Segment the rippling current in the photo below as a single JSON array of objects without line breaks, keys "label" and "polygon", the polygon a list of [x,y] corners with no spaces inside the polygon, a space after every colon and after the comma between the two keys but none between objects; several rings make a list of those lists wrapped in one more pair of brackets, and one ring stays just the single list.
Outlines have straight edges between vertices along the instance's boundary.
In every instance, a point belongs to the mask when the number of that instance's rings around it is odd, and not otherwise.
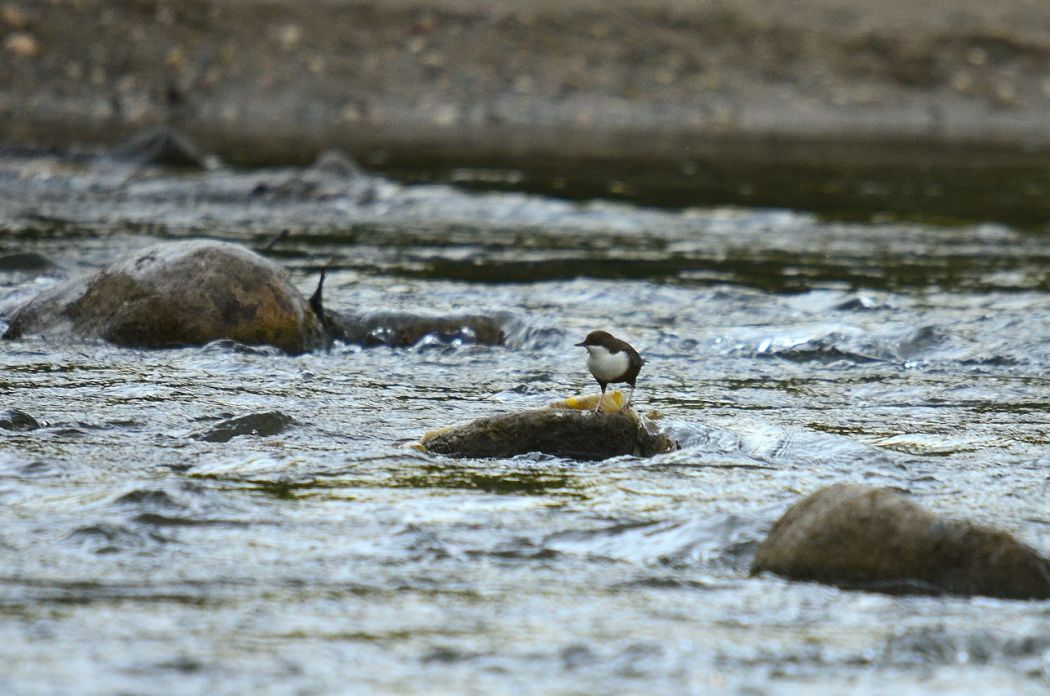
[{"label": "rippling current", "polygon": [[[942,228],[900,223],[842,224],[795,212],[736,209],[656,210],[600,202],[579,204],[515,194],[468,194],[441,186],[406,187],[359,173],[336,158],[314,168],[174,174],[120,163],[35,157],[0,163],[0,256],[34,251],[55,263],[49,269],[0,271],[0,315],[41,288],[158,239],[209,236],[261,248],[283,228],[290,233],[270,250],[307,294],[328,265],[327,305],[343,310],[511,311],[521,323],[504,348],[432,339],[402,350],[337,345],[332,351],[295,357],[222,343],[178,350],[126,350],[89,342],[57,344],[36,339],[0,344],[2,407],[28,412],[42,427],[0,434],[0,693],[843,693],[1045,693],[1050,686],[1050,603],[872,594],[746,574],[755,546],[784,508],[821,485],[842,481],[897,487],[939,512],[1000,526],[1045,551],[1050,550],[1050,457],[1046,413],[1050,398],[1050,252],[1045,235],[991,224]],[[503,460],[453,460],[421,453],[412,446],[425,431],[488,414],[527,408],[594,388],[575,343],[596,327],[628,338],[647,359],[636,401],[675,434],[683,449],[663,456],[580,463],[539,455]],[[278,434],[209,442],[198,437],[223,418],[276,410],[294,420]]]}]

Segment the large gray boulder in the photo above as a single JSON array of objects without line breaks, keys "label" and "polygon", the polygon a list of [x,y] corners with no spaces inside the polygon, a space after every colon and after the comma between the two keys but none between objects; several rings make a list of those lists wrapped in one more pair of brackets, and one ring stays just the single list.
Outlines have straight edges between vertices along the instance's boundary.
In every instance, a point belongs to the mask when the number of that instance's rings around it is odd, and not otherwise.
[{"label": "large gray boulder", "polygon": [[434,431],[425,435],[420,444],[429,452],[455,457],[478,458],[507,458],[533,451],[571,459],[588,461],[601,460],[624,455],[650,456],[675,449],[675,443],[633,412],[595,413],[590,410],[569,407],[536,409],[481,418],[466,424]]},{"label": "large gray boulder", "polygon": [[325,346],[328,339],[321,321],[281,267],[244,247],[212,240],[188,240],[156,244],[136,251],[89,276],[69,280],[27,302],[13,313],[5,339],[33,336],[96,338],[127,347],[166,347],[204,344],[221,338],[251,345],[270,345],[291,353],[299,353]]},{"label": "large gray boulder", "polygon": [[759,546],[751,568],[752,574],[768,571],[791,579],[812,580],[848,587],[888,591],[984,595],[1019,599],[1050,598],[1050,561],[1006,532],[961,521],[939,517],[894,490],[847,484],[838,484],[823,488],[792,506],[774,525],[766,539]]}]

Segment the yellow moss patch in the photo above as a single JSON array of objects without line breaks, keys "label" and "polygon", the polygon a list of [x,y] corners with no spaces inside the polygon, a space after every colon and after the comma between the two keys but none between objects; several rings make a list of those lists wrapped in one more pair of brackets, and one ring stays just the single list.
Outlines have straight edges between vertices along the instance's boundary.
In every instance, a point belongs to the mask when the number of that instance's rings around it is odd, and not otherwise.
[{"label": "yellow moss patch", "polygon": [[430,440],[452,429],[453,425],[444,427],[429,431],[422,436],[420,440],[420,445],[425,446]]},{"label": "yellow moss patch", "polygon": [[[598,403],[601,394],[591,394],[582,396],[570,397],[562,400],[549,403],[549,408],[562,409],[585,410],[593,410]],[[626,402],[623,392],[616,390],[606,392],[600,410],[605,413],[615,413],[620,411]]]}]

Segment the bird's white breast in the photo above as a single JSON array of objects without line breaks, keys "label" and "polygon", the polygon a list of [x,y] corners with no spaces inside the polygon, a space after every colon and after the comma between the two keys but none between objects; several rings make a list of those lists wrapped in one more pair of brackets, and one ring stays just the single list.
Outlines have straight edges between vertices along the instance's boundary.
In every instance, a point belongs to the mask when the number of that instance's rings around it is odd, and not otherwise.
[{"label": "bird's white breast", "polygon": [[604,382],[609,382],[621,378],[629,367],[629,359],[626,351],[621,351],[612,355],[604,346],[587,346],[588,355],[586,362],[588,369],[597,380]]}]

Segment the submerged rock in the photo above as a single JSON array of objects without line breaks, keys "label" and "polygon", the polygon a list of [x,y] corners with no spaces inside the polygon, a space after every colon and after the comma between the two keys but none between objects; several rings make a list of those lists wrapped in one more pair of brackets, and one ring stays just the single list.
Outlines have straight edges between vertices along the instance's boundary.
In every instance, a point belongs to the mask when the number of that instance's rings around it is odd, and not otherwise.
[{"label": "submerged rock", "polygon": [[791,507],[774,525],[767,538],[759,546],[750,573],[767,571],[793,579],[812,580],[848,587],[884,591],[982,595],[1021,599],[1050,598],[1050,560],[1005,532],[963,521],[942,518],[893,490],[856,485],[838,484],[823,488]]},{"label": "submerged rock", "polygon": [[37,429],[41,426],[38,421],[30,415],[22,411],[15,409],[0,410],[0,429],[15,431],[28,431]]},{"label": "submerged rock", "polygon": [[193,436],[197,440],[208,442],[227,442],[235,437],[244,435],[261,436],[269,436],[279,434],[294,422],[293,418],[277,411],[249,414],[224,420]]},{"label": "submerged rock", "polygon": [[104,269],[86,277],[70,280],[30,300],[14,312],[4,339],[14,339],[29,335],[61,336],[70,335],[86,338],[99,338],[121,346],[153,348],[203,344],[224,338],[248,345],[270,345],[291,353],[299,353],[325,346],[328,340],[321,322],[281,267],[242,246],[210,240],[190,240],[157,244],[132,253]]},{"label": "submerged rock", "polygon": [[362,177],[366,175],[360,165],[344,150],[336,148],[324,151],[316,159],[310,169],[313,172],[343,178]]},{"label": "submerged rock", "polygon": [[44,271],[52,269],[56,266],[51,260],[36,252],[22,252],[0,256],[0,271],[8,272],[17,271]]},{"label": "submerged rock", "polygon": [[464,344],[503,345],[511,332],[519,330],[522,326],[516,316],[510,313],[434,315],[397,311],[377,311],[362,313],[350,313],[330,310],[324,306],[323,295],[326,270],[322,269],[317,287],[308,302],[316,316],[320,317],[328,339],[368,347],[385,346],[398,348],[412,346],[428,339],[445,344],[459,343]]},{"label": "submerged rock", "polygon": [[511,313],[431,315],[402,312],[379,311],[360,314],[326,311],[326,324],[333,339],[366,347],[382,346],[401,347],[413,346],[429,336],[445,343],[455,342],[485,345],[503,345],[509,333],[509,326],[516,320]]},{"label": "submerged rock", "polygon": [[426,433],[420,444],[429,452],[456,457],[485,458],[504,458],[532,452],[538,452],[570,459],[591,461],[626,455],[650,456],[675,449],[675,443],[665,436],[654,431],[653,427],[633,412],[594,413],[591,409],[598,399],[581,399],[566,407],[552,407],[480,418],[467,424]]},{"label": "submerged rock", "polygon": [[150,165],[174,168],[201,169],[205,168],[205,159],[191,141],[182,133],[174,129],[163,127],[142,133],[114,149],[110,155],[121,160],[130,161],[139,165]]}]

